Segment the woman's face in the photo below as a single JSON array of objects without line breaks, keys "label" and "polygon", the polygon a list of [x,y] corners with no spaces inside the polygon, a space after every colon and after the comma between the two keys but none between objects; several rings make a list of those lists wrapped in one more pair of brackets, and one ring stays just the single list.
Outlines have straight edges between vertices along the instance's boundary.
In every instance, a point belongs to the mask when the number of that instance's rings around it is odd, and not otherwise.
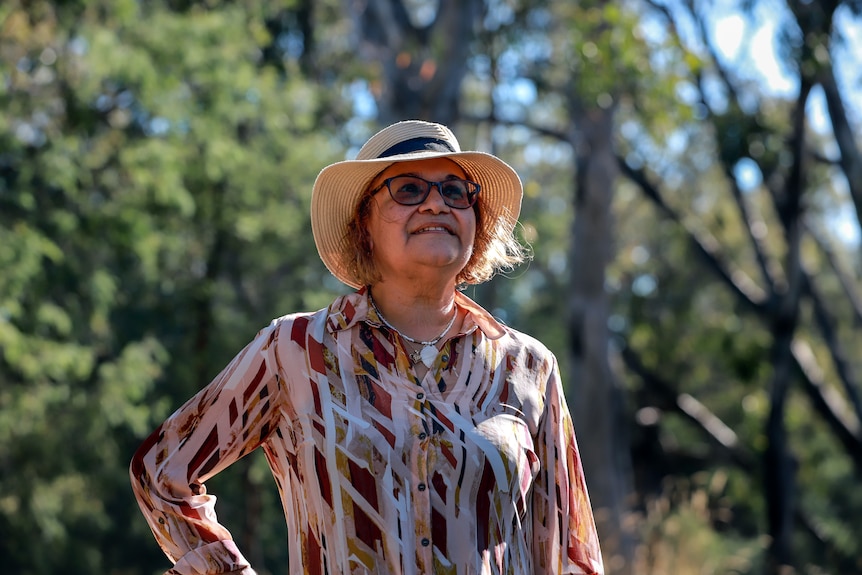
[{"label": "woman's face", "polygon": [[[431,270],[452,281],[471,258],[476,228],[476,216],[473,208],[458,209],[447,206],[435,185],[422,204],[406,206],[394,201],[384,185],[372,198],[368,229],[375,266],[384,280],[401,275],[413,275]],[[394,164],[382,172],[371,184],[371,190],[381,186],[387,178],[404,175],[416,176],[432,182],[438,182],[453,178],[466,179],[466,173],[454,162],[445,158],[434,158]]]}]

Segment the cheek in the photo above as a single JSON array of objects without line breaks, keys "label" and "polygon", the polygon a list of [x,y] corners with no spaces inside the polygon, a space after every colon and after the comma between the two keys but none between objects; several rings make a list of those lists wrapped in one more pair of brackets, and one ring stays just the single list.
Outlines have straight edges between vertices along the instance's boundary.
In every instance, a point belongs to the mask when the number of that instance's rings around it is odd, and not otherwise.
[{"label": "cheek", "polygon": [[464,227],[467,231],[469,240],[471,244],[475,244],[477,231],[477,220],[476,216],[474,212],[470,211],[467,216],[465,220]]},{"label": "cheek", "polygon": [[370,218],[366,225],[366,231],[365,231],[368,244],[369,247],[372,251],[378,240],[378,233],[379,227],[372,217]]},{"label": "cheek", "polygon": [[387,237],[391,237],[393,230],[397,223],[397,215],[391,210],[373,203],[366,224],[366,231],[369,247],[373,250],[376,245],[385,246],[388,244]]},{"label": "cheek", "polygon": [[372,201],[369,210],[365,223],[367,240],[368,240],[369,247],[373,248],[380,240],[381,220],[380,210],[375,201]]}]

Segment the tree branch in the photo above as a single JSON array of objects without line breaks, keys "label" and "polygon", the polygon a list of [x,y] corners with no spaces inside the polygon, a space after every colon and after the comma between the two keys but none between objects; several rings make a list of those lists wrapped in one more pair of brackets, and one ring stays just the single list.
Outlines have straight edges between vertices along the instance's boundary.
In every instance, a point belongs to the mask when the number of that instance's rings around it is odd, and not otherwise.
[{"label": "tree branch", "polygon": [[862,224],[862,154],[856,144],[856,134],[849,123],[831,65],[823,64],[823,68],[818,78],[820,84],[823,88],[835,138],[841,153],[840,164],[847,181],[850,192],[856,211],[858,221]]},{"label": "tree branch", "polygon": [[828,348],[839,379],[842,383],[847,397],[856,414],[856,429],[858,434],[859,420],[862,420],[862,402],[857,391],[858,383],[851,364],[847,359],[847,355],[844,350],[835,328],[836,322],[816,288],[812,278],[806,274],[805,279],[806,284],[805,288],[813,304],[815,319]]},{"label": "tree branch", "polygon": [[[713,243],[701,241],[696,234],[683,224],[681,216],[666,204],[658,189],[652,185],[645,173],[641,170],[635,170],[626,164],[622,158],[618,158],[622,173],[633,182],[638,185],[646,197],[656,205],[661,213],[682,227],[688,234],[691,243],[710,269],[728,286],[739,302],[763,319],[768,319],[769,308],[765,303],[765,296],[755,291],[753,296],[748,293],[752,289],[760,289],[752,282],[738,279],[746,276],[727,273],[716,253],[717,249]],[[815,371],[802,368],[803,363],[796,357],[799,373],[802,378],[804,388],[812,403],[854,459],[857,466],[862,466],[862,440],[842,421],[842,417],[835,411],[836,403],[828,398],[828,389],[811,380]],[[811,367],[810,362],[805,362],[806,367]]]},{"label": "tree branch", "polygon": [[706,231],[696,231],[684,223],[682,216],[667,204],[657,187],[652,184],[643,169],[635,169],[628,165],[624,158],[618,156],[617,158],[622,174],[639,187],[644,194],[659,210],[663,215],[676,223],[687,232],[689,242],[707,265],[731,290],[745,306],[761,314],[766,300],[766,294],[745,272],[738,268],[731,270],[727,270],[721,260],[719,252],[719,243],[717,239]]},{"label": "tree branch", "polygon": [[[739,468],[752,475],[758,473],[757,459],[750,448],[742,444],[735,432],[705,406],[688,394],[679,394],[671,384],[645,366],[637,352],[623,340],[621,347],[621,356],[628,369],[639,377],[647,388],[657,396],[663,409],[672,410],[680,414],[709,440],[711,446]],[[794,518],[807,533],[831,552],[850,562],[852,559],[832,542],[830,536],[818,527],[818,522],[798,506],[794,513]]]},{"label": "tree branch", "polygon": [[807,226],[808,231],[826,259],[830,267],[837,278],[847,299],[851,306],[853,311],[854,324],[858,326],[862,325],[862,301],[856,287],[856,281],[843,267],[838,260],[834,251],[821,236],[812,230],[810,226]]},{"label": "tree branch", "polygon": [[801,377],[804,389],[816,410],[819,412],[853,461],[857,474],[862,476],[862,432],[860,432],[860,422],[848,408],[848,403],[833,389],[825,382],[822,370],[817,363],[815,356],[807,342],[797,338],[792,342],[792,351],[798,373]]}]

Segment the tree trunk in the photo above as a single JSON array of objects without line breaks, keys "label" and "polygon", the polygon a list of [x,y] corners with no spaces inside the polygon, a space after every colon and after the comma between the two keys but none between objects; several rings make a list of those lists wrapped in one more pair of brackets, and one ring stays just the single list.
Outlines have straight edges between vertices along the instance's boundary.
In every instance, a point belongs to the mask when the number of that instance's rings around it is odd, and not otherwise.
[{"label": "tree trunk", "polygon": [[582,110],[576,104],[573,116],[574,124],[579,130],[573,137],[576,153],[575,210],[570,253],[571,287],[569,302],[569,321],[571,372],[569,379],[571,404],[587,479],[608,574],[631,572],[634,555],[633,535],[623,529],[627,513],[626,499],[631,490],[631,465],[623,395],[610,369],[608,328],[609,302],[604,288],[606,267],[611,258],[613,237],[611,207],[617,167],[612,145],[613,111],[596,108]]},{"label": "tree trunk", "polygon": [[767,571],[771,575],[782,575],[793,564],[792,551],[793,522],[795,502],[795,464],[787,444],[787,432],[784,420],[787,397],[791,382],[794,363],[792,345],[798,319],[804,277],[801,260],[802,210],[805,119],[805,107],[812,84],[803,78],[794,113],[794,129],[791,147],[794,161],[789,171],[786,184],[780,192],[774,194],[777,211],[783,225],[787,248],[785,269],[786,285],[777,286],[772,298],[774,302],[772,315],[771,330],[773,337],[773,350],[772,354],[773,376],[770,392],[770,411],[766,427],[768,445],[764,455],[765,490],[768,512],[769,533],[771,537]]},{"label": "tree trunk", "polygon": [[375,89],[379,121],[384,124],[407,119],[422,119],[448,124],[456,123],[459,112],[460,89],[467,70],[470,50],[481,15],[483,4],[482,0],[440,0],[432,21],[423,25],[417,25],[411,20],[408,8],[402,0],[369,0],[365,9],[355,16],[357,32],[360,36],[361,52],[367,59],[381,63],[383,80]]}]

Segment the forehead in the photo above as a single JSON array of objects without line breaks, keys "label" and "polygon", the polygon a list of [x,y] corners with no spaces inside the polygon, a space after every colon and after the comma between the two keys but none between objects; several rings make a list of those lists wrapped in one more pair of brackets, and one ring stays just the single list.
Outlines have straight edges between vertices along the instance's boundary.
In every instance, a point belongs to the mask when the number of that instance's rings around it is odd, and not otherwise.
[{"label": "forehead", "polygon": [[454,161],[447,158],[428,158],[430,159],[415,160],[403,162],[399,162],[391,165],[380,173],[375,180],[381,181],[387,178],[403,174],[417,175],[430,180],[441,180],[451,176],[465,178],[466,174],[459,164]]}]

